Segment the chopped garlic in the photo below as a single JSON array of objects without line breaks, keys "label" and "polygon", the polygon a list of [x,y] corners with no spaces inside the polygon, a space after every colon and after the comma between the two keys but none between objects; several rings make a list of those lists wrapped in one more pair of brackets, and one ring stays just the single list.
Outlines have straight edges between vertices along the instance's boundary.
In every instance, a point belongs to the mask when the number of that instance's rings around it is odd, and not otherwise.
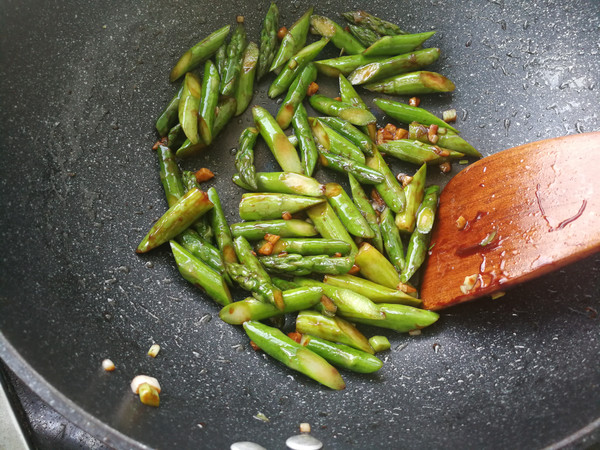
[{"label": "chopped garlic", "polygon": [[442,115],[443,119],[446,123],[451,122],[455,122],[457,118],[457,116],[456,109],[451,109],[443,111]]},{"label": "chopped garlic", "polygon": [[143,375],[137,375],[132,381],[130,386],[133,393],[138,394],[141,384],[147,384],[153,387],[160,393],[161,389],[160,385],[157,379],[149,376]]},{"label": "chopped garlic", "polygon": [[467,223],[467,220],[461,215],[456,221],[456,225],[459,230],[463,230],[465,227]]},{"label": "chopped garlic", "polygon": [[159,390],[147,383],[144,383],[139,386],[139,396],[140,400],[143,404],[151,406],[158,407],[160,403]]},{"label": "chopped garlic", "polygon": [[148,352],[148,355],[154,358],[157,356],[160,350],[160,345],[156,344],[153,344],[150,348]]},{"label": "chopped garlic", "polygon": [[463,284],[460,287],[461,292],[464,294],[468,294],[474,287],[477,281],[478,275],[474,274],[469,276],[465,277]]},{"label": "chopped garlic", "polygon": [[412,336],[416,336],[421,335],[421,330],[419,329],[409,330],[408,334]]},{"label": "chopped garlic", "polygon": [[311,431],[311,427],[309,423],[301,423],[300,426],[300,432],[303,433],[310,433]]},{"label": "chopped garlic", "polygon": [[102,367],[105,371],[110,372],[115,370],[115,366],[113,362],[109,359],[104,359],[102,362]]}]

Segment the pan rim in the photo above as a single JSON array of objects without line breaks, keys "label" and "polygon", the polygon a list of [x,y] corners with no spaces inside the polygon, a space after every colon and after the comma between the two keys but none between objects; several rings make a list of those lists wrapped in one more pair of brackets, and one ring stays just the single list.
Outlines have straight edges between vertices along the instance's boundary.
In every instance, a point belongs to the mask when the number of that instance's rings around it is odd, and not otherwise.
[{"label": "pan rim", "polygon": [[[79,406],[55,388],[31,366],[23,359],[19,353],[8,341],[8,340],[0,330],[0,358],[29,388],[45,402],[68,420],[104,443],[115,448],[151,449],[151,447],[127,436],[89,413]],[[556,450],[579,443],[596,431],[600,429],[600,416],[581,428],[557,441],[546,446],[541,450]]]},{"label": "pan rim", "polygon": [[0,358],[8,367],[19,378],[37,395],[46,403],[69,421],[110,447],[118,448],[147,449],[152,448],[122,433],[86,411],[63,394],[50,383],[28,363],[10,343],[0,330]]}]

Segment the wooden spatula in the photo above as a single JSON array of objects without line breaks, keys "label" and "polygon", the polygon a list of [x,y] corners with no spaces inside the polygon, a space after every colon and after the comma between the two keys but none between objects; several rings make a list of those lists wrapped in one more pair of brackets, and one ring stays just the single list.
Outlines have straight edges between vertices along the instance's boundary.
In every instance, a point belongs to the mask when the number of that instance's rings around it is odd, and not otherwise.
[{"label": "wooden spatula", "polygon": [[477,161],[453,177],[441,193],[437,221],[432,237],[420,294],[425,308],[435,310],[505,290],[509,287],[557,269],[600,250],[600,131],[563,137],[534,142],[503,151]]}]

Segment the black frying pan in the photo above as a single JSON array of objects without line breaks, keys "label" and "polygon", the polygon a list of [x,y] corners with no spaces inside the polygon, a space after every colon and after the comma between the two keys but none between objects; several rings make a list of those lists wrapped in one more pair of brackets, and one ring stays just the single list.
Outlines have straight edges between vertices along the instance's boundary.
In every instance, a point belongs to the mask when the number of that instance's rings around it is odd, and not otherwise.
[{"label": "black frying pan", "polygon": [[[169,70],[182,52],[213,30],[245,14],[249,35],[256,40],[268,2],[166,2],[102,1],[90,2],[3,1],[0,13],[1,180],[0,357],[37,393],[67,417],[115,447],[132,446],[226,448],[235,441],[249,440],[270,448],[283,448],[286,438],[297,433],[299,422],[308,422],[327,448],[531,448],[571,446],[582,448],[600,440],[599,296],[600,258],[596,256],[514,290],[498,301],[484,300],[447,310],[439,322],[416,337],[388,334],[393,344],[382,370],[374,376],[346,374],[347,390],[334,393],[252,351],[242,330],[218,321],[218,307],[181,279],[166,248],[141,257],[132,251],[153,221],[166,209],[152,145],[155,140],[154,120],[176,90],[167,80]],[[427,97],[421,104],[436,112],[455,106],[463,135],[486,155],[528,141],[599,129],[600,5],[594,0],[567,2],[492,1],[366,2],[332,0],[315,6],[318,13],[340,20],[338,11],[361,8],[380,14],[411,31],[439,30],[429,44],[442,47],[443,57],[433,68],[451,78],[459,88],[452,95]],[[233,121],[210,151],[183,164],[187,168],[209,167],[217,174],[214,182],[233,221],[237,220],[236,204],[242,191],[230,183],[234,148],[241,129],[252,121],[249,111]],[[129,391],[129,381],[140,372],[156,376],[164,386],[159,410],[143,406]],[[288,26],[308,8],[308,1],[281,2],[282,22]],[[276,112],[276,104],[266,99],[267,82],[261,83],[254,101]],[[264,148],[258,151],[257,164],[267,171],[276,167]],[[119,368],[112,374],[103,373],[99,362],[109,356]],[[152,361],[145,353],[154,341],[163,347],[158,359]],[[323,82],[323,92],[334,97],[336,84]],[[430,180],[444,184],[448,176],[437,175]],[[598,155],[590,155],[590,164],[598,164]],[[270,422],[254,418],[261,412]]]}]

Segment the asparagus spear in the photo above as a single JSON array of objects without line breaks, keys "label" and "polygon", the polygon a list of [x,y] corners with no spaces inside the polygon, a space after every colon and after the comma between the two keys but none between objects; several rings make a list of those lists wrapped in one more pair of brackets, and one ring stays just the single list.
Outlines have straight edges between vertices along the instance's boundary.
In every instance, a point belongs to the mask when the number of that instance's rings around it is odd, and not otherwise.
[{"label": "asparagus spear", "polygon": [[274,98],[285,92],[289,89],[294,80],[303,70],[319,53],[329,41],[326,39],[322,39],[300,49],[285,65],[270,86],[268,92],[269,98]]},{"label": "asparagus spear", "polygon": [[342,275],[326,275],[324,278],[324,283],[351,290],[365,296],[375,303],[398,303],[413,306],[420,306],[422,301],[397,289],[393,289],[379,284],[363,278],[347,274]]},{"label": "asparagus spear", "polygon": [[357,318],[366,318],[374,320],[380,320],[385,317],[380,310],[379,307],[368,298],[352,290],[342,288],[307,278],[301,278],[295,277],[293,281],[301,286],[310,286],[319,287],[323,290],[324,294],[332,300],[337,307],[337,313],[350,320]]},{"label": "asparagus spear", "polygon": [[283,307],[281,292],[275,285],[266,282],[256,273],[243,264],[237,263],[228,263],[226,266],[227,271],[232,280],[233,280],[243,289],[251,292],[254,297],[263,302],[274,305],[276,308],[281,310]]},{"label": "asparagus spear", "polygon": [[169,147],[160,144],[157,149],[157,153],[159,161],[159,171],[160,177],[166,196],[168,206],[170,207],[177,203],[181,197],[183,197],[186,192],[181,178],[181,174],[173,153]]},{"label": "asparagus spear", "polygon": [[[303,195],[313,197],[323,197],[326,187],[313,178],[299,174],[290,172],[260,172],[256,174],[258,190],[264,192],[268,192]],[[234,183],[238,179],[234,175]]]},{"label": "asparagus spear", "polygon": [[402,271],[405,265],[405,261],[403,244],[398,229],[395,224],[393,214],[390,209],[386,207],[380,217],[380,228],[386,252],[390,261],[398,272]]},{"label": "asparagus spear", "polygon": [[[198,188],[196,180],[194,175],[194,184],[187,190],[183,180],[183,176],[180,172],[173,154],[169,148],[161,145],[157,150],[159,158],[159,171],[167,199],[169,207],[175,205],[185,194],[189,189]],[[228,283],[231,281],[224,271],[224,266],[220,252],[207,242],[195,231],[189,228],[181,233],[177,238],[184,247],[203,262],[223,276]],[[199,222],[203,222],[204,214],[194,225]]]},{"label": "asparagus spear", "polygon": [[273,154],[278,163],[285,172],[294,172],[299,174],[303,173],[303,168],[296,150],[287,138],[276,121],[267,110],[259,106],[254,106],[252,111],[255,123],[257,128]]},{"label": "asparagus spear", "polygon": [[353,320],[359,323],[384,328],[391,329],[397,332],[402,333],[424,328],[434,323],[439,319],[439,315],[435,312],[400,304],[379,304],[380,309],[385,315],[384,320],[375,320],[358,318]]},{"label": "asparagus spear", "polygon": [[367,48],[363,53],[366,56],[393,56],[413,51],[424,42],[435,34],[435,31],[421,33],[390,36],[384,36]]},{"label": "asparagus spear", "polygon": [[218,101],[218,92],[220,81],[218,70],[212,61],[208,60],[205,65],[201,97],[199,107],[198,115],[200,134],[205,144],[210,145],[213,139],[213,130],[215,118],[215,111]]},{"label": "asparagus spear", "polygon": [[183,85],[182,85],[164,110],[159,117],[156,122],[156,128],[160,136],[163,137],[167,135],[172,127],[175,126],[178,120],[178,112],[179,104],[181,96],[183,89]]},{"label": "asparagus spear", "polygon": [[272,234],[284,237],[311,237],[317,234],[314,226],[302,220],[292,219],[290,220],[275,220],[253,221],[231,224],[231,231],[234,237],[243,236],[249,240],[259,240],[263,238],[265,234]]},{"label": "asparagus spear", "polygon": [[243,113],[249,105],[254,93],[254,85],[256,66],[258,60],[259,54],[258,46],[254,42],[250,42],[246,47],[242,57],[241,70],[239,74],[234,96],[235,96],[237,104],[235,115],[237,116]]},{"label": "asparagus spear", "polygon": [[425,163],[430,164],[439,164],[450,160],[464,157],[464,154],[459,152],[442,148],[436,145],[427,144],[420,141],[407,139],[398,139],[396,140],[384,142],[380,147],[386,154],[401,160],[412,163],[421,165]]},{"label": "asparagus spear", "polygon": [[194,256],[187,250],[176,242],[172,240],[170,242],[171,249],[180,272],[185,279],[196,286],[202,289],[220,305],[227,305],[232,302],[232,298],[229,289],[222,276]]},{"label": "asparagus spear", "polygon": [[214,207],[210,214],[211,226],[215,235],[217,246],[221,252],[226,266],[231,263],[237,263],[238,261],[233,245],[233,239],[231,231],[226,219],[218,194],[215,188],[211,187],[207,192],[209,198],[214,205]]},{"label": "asparagus spear", "polygon": [[227,25],[214,32],[188,50],[178,61],[172,70],[170,76],[170,81],[173,82],[188,72],[199,66],[202,62],[211,57],[224,42],[230,30],[230,26]]},{"label": "asparagus spear", "polygon": [[383,362],[375,356],[343,344],[337,344],[308,334],[304,334],[301,339],[300,344],[324,358],[335,366],[360,373],[372,373],[382,368]]},{"label": "asparagus spear", "polygon": [[269,301],[279,310],[283,310],[284,306],[282,294],[281,290],[272,284],[270,277],[255,255],[251,245],[244,237],[240,236],[234,239],[234,248],[238,258],[246,267],[256,275],[258,282],[262,284],[265,288],[271,290],[271,295],[268,296]]},{"label": "asparagus spear", "polygon": [[[167,135],[167,146],[174,152],[178,150],[183,143],[187,139],[180,123],[175,124],[169,131]],[[178,112],[176,110],[175,114],[176,120],[178,120],[177,116]]]},{"label": "asparagus spear", "polygon": [[136,253],[144,253],[149,251],[172,239],[190,226],[194,222],[205,213],[210,210],[213,206],[206,193],[197,189],[193,189],[189,191],[172,206],[161,217],[152,227],[137,247]]},{"label": "asparagus spear", "polygon": [[381,183],[384,179],[383,175],[375,170],[365,165],[348,158],[328,152],[320,145],[319,152],[319,156],[321,164],[324,167],[330,168],[339,172],[355,176],[361,183],[368,184],[376,184]]},{"label": "asparagus spear", "polygon": [[392,289],[396,289],[400,282],[400,278],[398,273],[394,267],[385,257],[385,256],[367,242],[362,242],[355,259],[356,263],[360,268],[360,272],[364,278]]},{"label": "asparagus spear", "polygon": [[389,36],[407,34],[406,32],[400,29],[397,25],[379,18],[362,10],[357,10],[344,13],[341,14],[348,21],[360,26],[366,27],[381,35],[391,35]]},{"label": "asparagus spear", "polygon": [[351,199],[342,187],[342,186],[336,183],[327,183],[325,194],[329,203],[332,207],[350,234],[359,237],[368,239],[374,237],[373,231]]},{"label": "asparagus spear", "polygon": [[401,74],[376,82],[365,84],[364,88],[371,91],[393,95],[416,95],[454,91],[455,87],[454,83],[447,78],[437,73],[428,71],[419,71],[415,72]]},{"label": "asparagus spear", "polygon": [[259,258],[260,262],[269,272],[299,276],[304,276],[312,273],[327,274],[342,274],[346,273],[352,268],[354,261],[354,257],[331,257],[328,255],[317,255],[305,256],[293,253],[284,255],[270,256],[263,256]]},{"label": "asparagus spear", "polygon": [[364,164],[365,160],[364,155],[358,147],[335,131],[318,120],[314,118],[310,118],[309,121],[313,135],[318,143],[318,146],[322,147],[324,150],[360,163]]},{"label": "asparagus spear", "polygon": [[[341,240],[318,238],[280,238],[273,246],[271,254],[276,255],[283,253],[295,253],[306,256],[313,255],[328,255],[330,256],[338,254],[342,256],[349,254],[350,250],[350,244]],[[261,241],[256,245],[257,250],[261,248],[265,241]]]},{"label": "asparagus spear", "polygon": [[237,25],[232,35],[227,48],[227,57],[221,79],[220,91],[221,95],[230,96],[234,95],[238,79],[242,64],[243,53],[247,45],[247,38],[243,16],[238,16],[237,21]]},{"label": "asparagus spear", "polygon": [[[220,97],[216,110],[216,115],[213,128],[213,139],[218,135],[233,116],[236,109],[236,100],[231,97]],[[198,144],[191,144],[188,138],[176,152],[176,156],[182,158],[186,158],[194,155],[206,147],[206,145],[200,138]]]},{"label": "asparagus spear", "polygon": [[187,73],[184,80],[182,93],[178,108],[179,121],[185,133],[191,144],[198,144],[200,139],[198,133],[198,115],[201,93],[201,84],[197,76],[192,73]]},{"label": "asparagus spear", "polygon": [[366,125],[375,122],[376,120],[372,113],[366,109],[354,106],[351,104],[330,98],[327,97],[320,94],[311,95],[309,102],[314,109],[322,113],[327,115],[341,118],[355,125]]},{"label": "asparagus spear", "polygon": [[347,121],[336,117],[319,117],[318,119],[322,124],[326,125],[347,139],[359,148],[365,155],[372,155],[374,145],[375,145],[368,135],[364,133]]},{"label": "asparagus spear", "polygon": [[388,350],[392,347],[387,337],[383,336],[371,336],[373,337],[369,338],[369,342],[373,348],[376,354],[382,351]]},{"label": "asparagus spear", "polygon": [[235,165],[242,181],[257,190],[256,171],[254,164],[254,145],[258,136],[258,130],[253,127],[247,127],[241,134],[239,139],[238,150],[235,159]]},{"label": "asparagus spear", "polygon": [[218,316],[225,322],[234,325],[240,325],[247,321],[252,320],[257,321],[283,314],[289,313],[311,308],[319,302],[323,294],[321,288],[317,287],[301,287],[283,291],[283,297],[284,309],[280,310],[273,305],[262,302],[253,297],[249,297],[243,300],[232,303],[222,308]]},{"label": "asparagus spear", "polygon": [[315,61],[314,63],[318,71],[324,75],[331,77],[337,77],[341,74],[348,75],[356,69],[367,64],[373,63],[385,59],[382,57],[368,57],[361,54],[357,54],[355,55],[351,55]]},{"label": "asparagus spear", "polygon": [[311,176],[314,171],[317,162],[318,152],[316,147],[306,111],[301,102],[299,103],[292,118],[292,123],[295,134],[297,137],[303,167],[305,175]]},{"label": "asparagus spear", "polygon": [[177,241],[194,256],[206,264],[222,276],[229,285],[231,281],[226,271],[225,265],[220,251],[210,243],[199,235],[197,232],[191,229],[187,229],[177,237]]},{"label": "asparagus spear", "polygon": [[406,207],[404,211],[396,215],[395,224],[399,231],[410,233],[414,230],[415,220],[417,211],[423,199],[425,183],[427,165],[423,164],[404,189],[406,197]]},{"label": "asparagus spear", "polygon": [[382,183],[375,185],[375,187],[390,209],[396,213],[403,211],[406,203],[405,193],[381,155],[376,148],[372,157],[367,158],[366,165],[381,173],[385,179]]},{"label": "asparagus spear", "polygon": [[300,372],[322,384],[335,390],[340,390],[345,388],[345,384],[338,371],[324,359],[293,340],[277,329],[263,324],[259,322],[251,320],[243,323],[244,329],[251,340],[266,353],[287,366],[292,369]]},{"label": "asparagus spear", "polygon": [[281,219],[284,213],[288,213],[293,214],[315,205],[323,202],[325,199],[290,194],[270,193],[248,193],[243,195],[239,207],[239,215],[242,220],[258,220]]},{"label": "asparagus spear", "polygon": [[311,6],[290,28],[284,37],[269,70],[272,71],[276,71],[282,67],[296,53],[305,45],[306,40],[310,23],[310,18],[314,9]]},{"label": "asparagus spear", "polygon": [[277,48],[278,41],[277,37],[279,18],[279,11],[276,3],[272,2],[265,16],[260,36],[260,48],[256,76],[259,81],[269,70],[270,66],[274,59]]},{"label": "asparagus spear", "polygon": [[355,254],[358,250],[354,241],[327,201],[323,203],[312,207],[307,210],[307,214],[313,223],[316,229],[323,238],[341,240],[351,245],[351,255]]},{"label": "asparagus spear", "polygon": [[433,226],[439,195],[439,186],[433,185],[425,189],[423,201],[417,214],[416,226],[410,238],[407,250],[406,259],[407,264],[401,274],[400,278],[403,283],[407,282],[423,263],[427,255],[431,231]]},{"label": "asparagus spear", "polygon": [[[340,74],[338,78],[339,82],[340,96],[343,102],[349,103],[357,107],[361,107],[366,110],[368,110],[366,105],[352,84],[348,81],[344,75]],[[375,122],[372,122],[360,128],[366,133],[372,141],[376,140],[377,127]],[[373,152],[367,152],[369,155]]]},{"label": "asparagus spear", "polygon": [[218,71],[220,79],[224,74],[225,70],[225,66],[227,59],[227,47],[228,43],[226,38],[221,45],[216,51],[214,55],[215,65]]},{"label": "asparagus spear", "polygon": [[335,46],[349,54],[355,54],[362,53],[365,49],[356,38],[346,31],[339,25],[327,17],[316,15],[312,15],[310,19],[310,24],[315,31],[322,36],[330,39]]},{"label": "asparagus spear", "polygon": [[381,110],[391,117],[401,122],[408,124],[415,121],[427,125],[435,124],[441,127],[448,128],[457,133],[459,131],[425,109],[398,102],[380,98],[375,98],[373,101]]},{"label": "asparagus spear", "polygon": [[317,78],[317,71],[315,66],[311,62],[298,73],[288,90],[288,92],[277,114],[276,119],[281,128],[284,129],[288,128],[296,110],[301,104],[306,95],[308,87]]},{"label": "asparagus spear", "polygon": [[370,202],[360,184],[352,173],[349,173],[348,175],[353,201],[373,231],[374,235],[372,239],[372,244],[381,252],[383,252],[383,242],[377,216]]},{"label": "asparagus spear", "polygon": [[373,354],[374,352],[365,336],[351,323],[339,317],[328,317],[313,311],[306,310],[299,313],[296,320],[296,331],[302,334],[307,334],[322,338],[334,342],[338,342],[368,353]]},{"label": "asparagus spear", "polygon": [[[481,157],[481,153],[477,150],[465,140],[450,129],[443,127],[438,127],[434,134],[430,132],[431,126],[423,125],[417,122],[411,122],[409,125],[409,129],[408,138],[418,140],[427,144],[434,144],[440,147],[459,152],[469,156],[477,157]],[[435,142],[430,141],[430,136],[435,136]]]},{"label": "asparagus spear", "polygon": [[379,81],[398,74],[412,71],[433,63],[440,57],[440,48],[427,48],[424,49],[402,54],[358,67],[348,75],[348,80],[354,85],[358,85],[370,82]]},{"label": "asparagus spear", "polygon": [[[195,222],[194,221],[193,227],[200,236],[203,239],[208,242],[212,242],[213,235],[212,228],[210,224],[209,214],[206,214],[201,217]],[[181,178],[186,192],[194,188],[201,189],[200,185],[197,180],[195,173],[190,171],[183,171],[181,174]],[[187,233],[187,229],[186,231],[183,233]]]},{"label": "asparagus spear", "polygon": [[371,45],[377,41],[381,36],[376,33],[372,30],[368,28],[359,26],[354,24],[349,24],[347,27],[352,35],[356,38],[363,47],[367,47]]}]

